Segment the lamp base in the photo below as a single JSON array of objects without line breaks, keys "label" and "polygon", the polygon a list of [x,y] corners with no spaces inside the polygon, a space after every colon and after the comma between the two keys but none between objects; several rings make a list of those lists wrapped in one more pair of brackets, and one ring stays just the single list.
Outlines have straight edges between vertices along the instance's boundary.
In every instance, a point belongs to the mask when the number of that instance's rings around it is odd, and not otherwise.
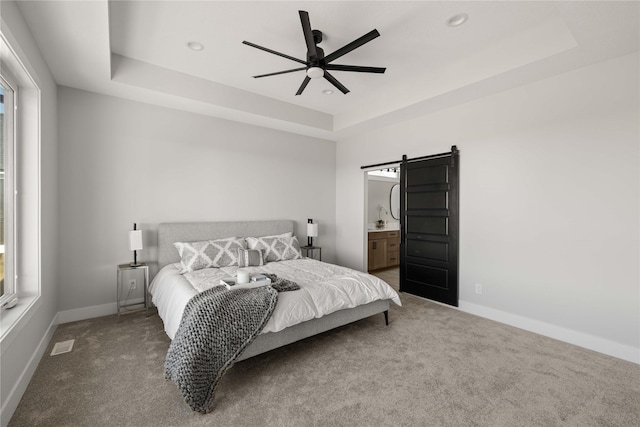
[{"label": "lamp base", "polygon": [[[142,265],[144,263],[139,263],[137,260],[137,251],[135,250],[133,251],[134,257],[134,258],[133,262],[129,264],[131,267],[137,267]],[[134,223],[134,227],[135,229],[135,225]]]}]

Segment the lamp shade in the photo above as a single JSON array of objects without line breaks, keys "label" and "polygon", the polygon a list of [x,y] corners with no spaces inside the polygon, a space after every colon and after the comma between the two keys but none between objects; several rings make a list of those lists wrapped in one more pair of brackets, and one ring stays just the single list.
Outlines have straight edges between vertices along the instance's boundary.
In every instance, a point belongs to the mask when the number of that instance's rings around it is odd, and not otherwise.
[{"label": "lamp shade", "polygon": [[142,230],[132,230],[129,232],[129,236],[130,250],[133,251],[138,250],[142,250],[143,248],[142,235]]},{"label": "lamp shade", "polygon": [[318,224],[307,223],[307,236],[310,237],[317,237],[318,235]]}]

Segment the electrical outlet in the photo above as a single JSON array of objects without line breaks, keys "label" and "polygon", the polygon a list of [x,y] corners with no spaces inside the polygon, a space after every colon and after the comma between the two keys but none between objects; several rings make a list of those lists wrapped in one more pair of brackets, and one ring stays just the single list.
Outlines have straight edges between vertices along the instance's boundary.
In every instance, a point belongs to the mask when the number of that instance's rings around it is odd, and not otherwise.
[{"label": "electrical outlet", "polygon": [[482,295],[482,284],[478,283],[476,283],[475,286],[475,293],[479,295]]},{"label": "electrical outlet", "polygon": [[137,285],[136,281],[135,279],[131,279],[130,281],[129,279],[129,288],[133,290],[134,289],[136,289]]}]

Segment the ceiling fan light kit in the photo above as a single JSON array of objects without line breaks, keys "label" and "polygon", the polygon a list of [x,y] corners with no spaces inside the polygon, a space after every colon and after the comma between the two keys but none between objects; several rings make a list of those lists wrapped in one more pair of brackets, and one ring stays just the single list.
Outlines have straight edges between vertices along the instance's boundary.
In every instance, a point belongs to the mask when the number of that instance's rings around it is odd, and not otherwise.
[{"label": "ceiling fan light kit", "polygon": [[306,72],[307,76],[312,79],[315,79],[324,77],[324,70],[320,67],[309,67]]},{"label": "ceiling fan light kit", "polygon": [[299,11],[302,28],[307,50],[306,61],[243,40],[243,44],[271,53],[305,65],[306,66],[277,72],[253,76],[255,78],[259,78],[306,70],[306,76],[295,95],[301,95],[311,79],[324,78],[344,94],[350,91],[327,71],[340,71],[374,73],[383,74],[387,68],[362,66],[332,64],[331,62],[343,56],[357,48],[380,36],[379,32],[375,29],[326,56],[322,48],[316,45],[322,42],[322,31],[312,29],[307,11]]}]

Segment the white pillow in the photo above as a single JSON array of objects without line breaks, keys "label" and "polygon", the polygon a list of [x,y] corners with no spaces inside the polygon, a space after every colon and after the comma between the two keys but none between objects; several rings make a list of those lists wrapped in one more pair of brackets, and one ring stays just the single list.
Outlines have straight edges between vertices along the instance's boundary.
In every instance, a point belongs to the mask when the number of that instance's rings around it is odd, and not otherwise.
[{"label": "white pillow", "polygon": [[271,262],[303,258],[302,257],[300,246],[297,237],[291,235],[287,237],[281,236],[246,237],[246,239],[249,249],[259,249],[263,250],[265,262]]},{"label": "white pillow", "polygon": [[232,237],[223,239],[194,242],[175,242],[174,244],[180,255],[182,268],[180,274],[211,267],[215,268],[238,265],[238,249],[245,249],[246,245],[245,240],[241,238]]}]

